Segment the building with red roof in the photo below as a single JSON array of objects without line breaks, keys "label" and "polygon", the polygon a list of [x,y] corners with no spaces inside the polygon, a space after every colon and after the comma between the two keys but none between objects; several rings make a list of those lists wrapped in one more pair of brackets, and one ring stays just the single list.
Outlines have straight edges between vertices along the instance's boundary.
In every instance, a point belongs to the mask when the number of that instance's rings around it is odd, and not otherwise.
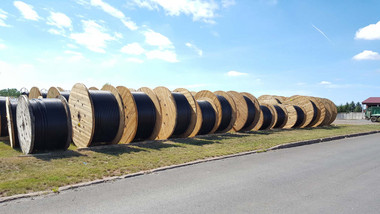
[{"label": "building with red roof", "polygon": [[380,97],[369,97],[369,98],[363,101],[362,103],[364,106],[364,104],[368,107],[366,108],[373,106],[380,106]]}]

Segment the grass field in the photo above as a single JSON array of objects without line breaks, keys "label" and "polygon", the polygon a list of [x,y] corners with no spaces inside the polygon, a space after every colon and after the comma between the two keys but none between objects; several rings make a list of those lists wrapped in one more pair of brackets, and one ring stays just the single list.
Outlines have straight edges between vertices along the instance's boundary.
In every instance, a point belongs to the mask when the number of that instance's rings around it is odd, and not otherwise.
[{"label": "grass field", "polygon": [[16,194],[46,190],[55,190],[61,186],[113,176],[126,174],[176,164],[184,163],[196,160],[254,150],[263,150],[280,144],[293,142],[369,131],[380,130],[380,124],[372,125],[341,125],[311,129],[283,130],[277,130],[242,133],[229,133],[221,135],[214,135],[185,139],[176,139],[164,141],[157,141],[111,146],[107,148],[86,150],[77,150],[76,146],[71,146],[68,151],[32,156],[24,156],[20,151],[11,149],[7,142],[0,142],[0,196],[8,196]]}]

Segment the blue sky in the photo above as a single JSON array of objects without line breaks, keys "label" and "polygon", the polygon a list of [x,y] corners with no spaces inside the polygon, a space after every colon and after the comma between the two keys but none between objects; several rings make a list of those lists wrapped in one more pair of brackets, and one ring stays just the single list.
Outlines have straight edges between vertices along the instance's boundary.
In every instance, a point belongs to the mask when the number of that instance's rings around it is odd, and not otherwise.
[{"label": "blue sky", "polygon": [[380,96],[380,1],[372,0],[363,1],[349,0],[344,1],[310,0],[133,0],[126,1],[106,0],[68,0],[64,1],[36,0],[13,1],[9,0],[2,0],[0,7],[0,88],[16,88],[37,86],[44,88],[59,86],[69,89],[77,82],[82,82],[89,86],[101,87],[105,82],[114,85],[123,85],[131,88],[165,86],[172,90],[181,86],[197,92],[202,89],[247,91],[258,97],[264,94],[273,94],[287,96],[297,94],[326,97],[339,104],[349,101],[362,101],[370,96]]}]

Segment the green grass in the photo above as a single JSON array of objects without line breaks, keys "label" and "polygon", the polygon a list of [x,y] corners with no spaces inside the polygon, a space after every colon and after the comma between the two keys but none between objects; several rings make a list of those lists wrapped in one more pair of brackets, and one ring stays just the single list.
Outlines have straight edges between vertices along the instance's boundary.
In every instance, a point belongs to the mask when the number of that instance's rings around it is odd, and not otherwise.
[{"label": "green grass", "polygon": [[58,187],[81,182],[142,171],[170,165],[183,163],[206,158],[232,154],[246,151],[259,150],[264,150],[273,146],[291,142],[335,136],[376,130],[380,130],[380,125],[341,125],[321,128],[309,129],[263,131],[244,133],[229,133],[221,135],[214,135],[185,139],[176,139],[165,141],[158,141],[112,146],[100,149],[82,150],[77,150],[75,146],[71,146],[67,152],[57,152],[43,155],[23,156],[20,151],[11,149],[8,144],[0,142],[0,196],[8,196],[16,194],[46,190],[58,191]]}]

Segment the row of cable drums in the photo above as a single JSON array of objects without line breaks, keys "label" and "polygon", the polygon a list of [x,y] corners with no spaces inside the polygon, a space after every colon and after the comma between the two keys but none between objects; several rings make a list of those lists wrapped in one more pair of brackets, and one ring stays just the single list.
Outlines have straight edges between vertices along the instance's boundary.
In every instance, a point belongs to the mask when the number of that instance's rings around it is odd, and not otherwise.
[{"label": "row of cable drums", "polygon": [[[94,146],[149,140],[164,140],[170,138],[183,138],[232,131],[240,131],[263,130],[277,128],[299,128],[329,125],[335,120],[337,112],[334,104],[328,99],[305,96],[284,97],[265,95],[257,99],[251,94],[245,92],[227,91],[229,92],[220,91],[212,92],[205,89],[196,93],[182,88],[171,91],[164,87],[158,87],[153,90],[145,87],[135,90],[122,86],[114,87],[106,84],[100,91],[96,88],[89,88],[79,83],[74,85],[71,91],[66,91],[58,87],[52,87],[46,93],[42,93],[34,86],[27,95],[23,95],[17,100],[7,98],[4,105],[8,115],[8,130],[12,147],[20,146],[22,151],[26,154],[60,149],[67,149],[71,141],[79,148]],[[0,108],[4,104],[0,98]]]}]

